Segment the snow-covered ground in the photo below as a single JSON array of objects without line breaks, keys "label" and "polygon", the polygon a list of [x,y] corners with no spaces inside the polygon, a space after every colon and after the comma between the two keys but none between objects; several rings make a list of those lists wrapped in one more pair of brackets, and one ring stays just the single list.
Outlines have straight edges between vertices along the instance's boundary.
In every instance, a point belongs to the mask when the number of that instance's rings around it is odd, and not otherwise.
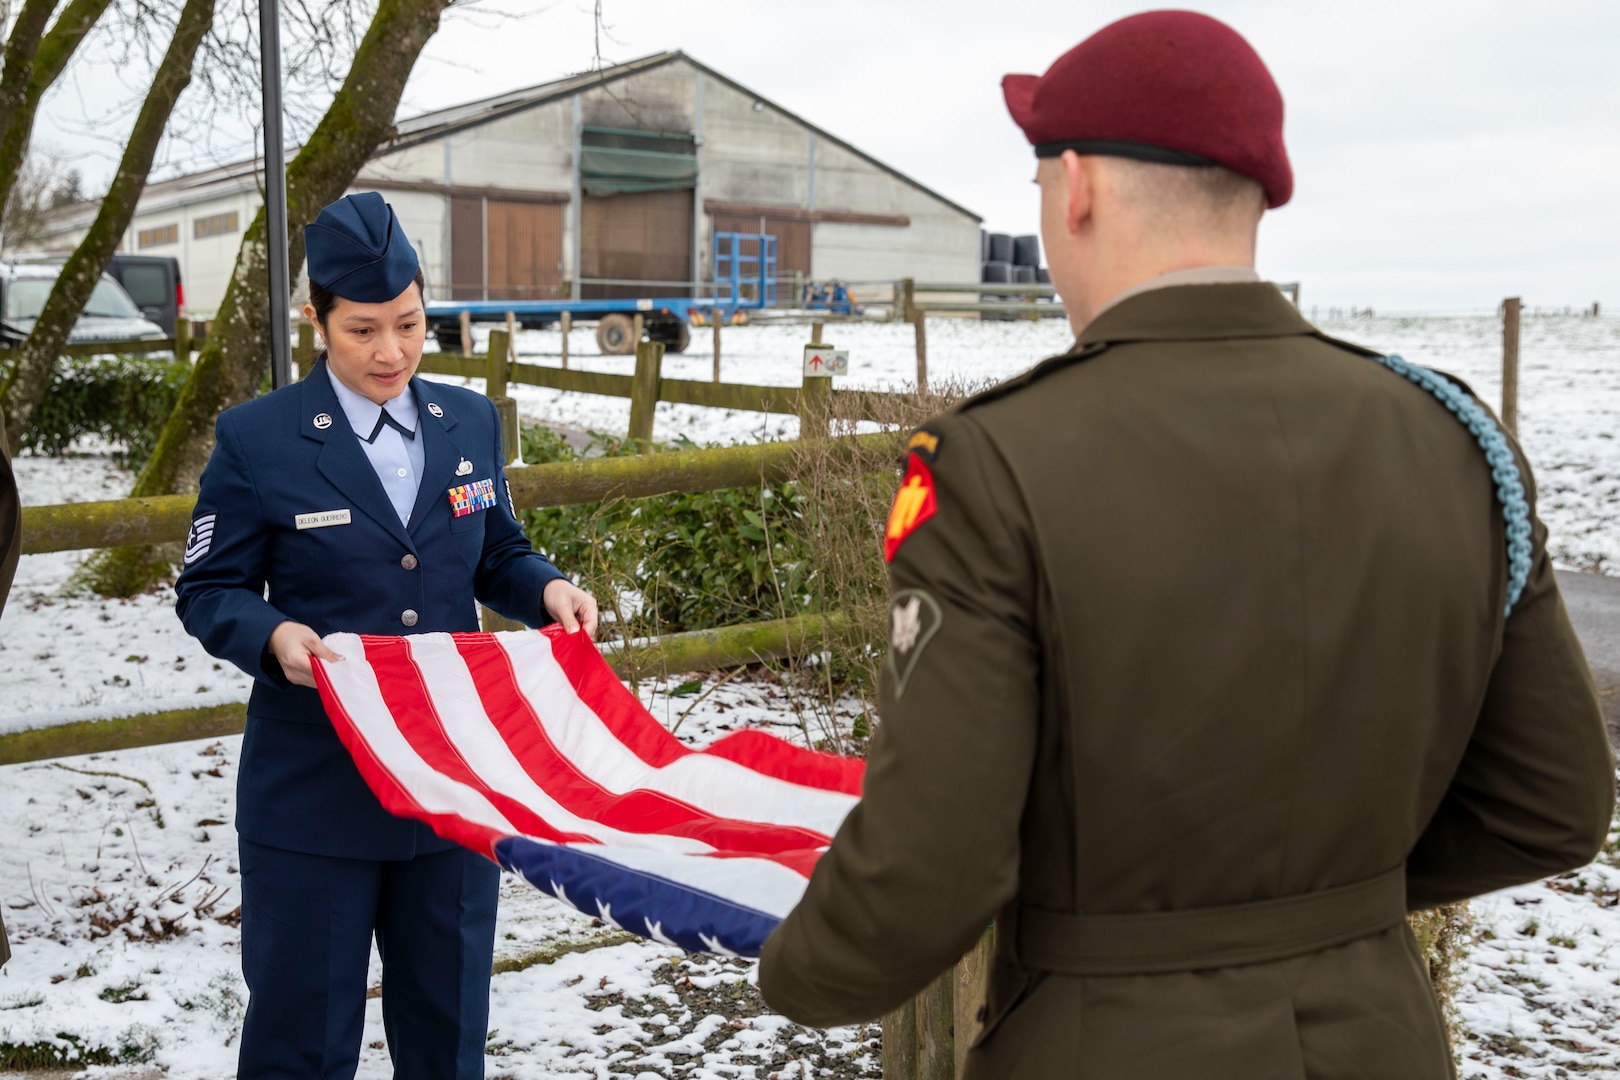
[{"label": "snow-covered ground", "polygon": [[[0,978],[0,1060],[15,1047],[31,1047],[37,1060],[143,1063],[176,1080],[208,1080],[232,1074],[246,995],[241,979],[235,834],[230,825],[239,737],[0,767],[0,816],[10,832],[0,851],[0,901],[17,953]],[[880,1078],[878,1026],[815,1032],[768,1013],[757,993],[752,963],[683,955],[676,949],[625,937],[508,876],[502,883],[487,1058],[488,1076],[530,1079],[578,1075],[617,1080],[668,1078]],[[1463,972],[1459,1008],[1469,1034],[1460,1048],[1465,1080],[1620,1074],[1620,837],[1618,831],[1605,858],[1581,872],[1476,900],[1476,936]],[[806,736],[774,687],[738,679],[701,698],[677,679],[640,687],[652,714],[696,746],[743,726],[761,726],[799,742]],[[390,1076],[378,999],[367,1003],[361,1079]],[[379,986],[380,966],[374,955],[371,986]]]},{"label": "snow-covered ground", "polygon": [[[238,740],[226,739],[0,769],[0,816],[13,834],[0,849],[0,904],[21,948],[0,977],[0,1044],[70,1043],[151,1059],[176,1077],[229,1075],[243,996],[237,966],[231,791]],[[490,1076],[876,1076],[876,1028],[815,1034],[764,1013],[745,965],[686,957],[647,943],[614,944],[605,929],[516,883],[505,884],[501,909],[500,954],[514,968],[494,980]],[[1479,927],[1460,1003],[1469,1032],[1464,1077],[1620,1075],[1620,854],[1607,861],[1566,879],[1511,890],[1475,903]],[[24,556],[0,629],[0,730],[246,699],[247,677],[208,656],[179,627],[167,589],[126,602],[61,596],[79,554]],[[1524,322],[1520,431],[1538,476],[1555,554],[1563,563],[1620,574],[1620,319],[1545,318]],[[1324,326],[1331,332],[1455,372],[1495,403],[1501,334],[1496,319],[1482,316],[1438,319],[1366,319]],[[992,323],[934,320],[929,323],[930,377],[980,383],[1004,377],[1069,344],[1062,322]],[[133,481],[103,454],[57,460],[23,457],[15,463],[26,505],[120,497]],[[724,330],[724,378],[734,382],[796,384],[805,327],[757,326]],[[831,325],[825,337],[852,352],[851,386],[898,387],[915,375],[912,332],[906,325]],[[798,719],[767,687],[735,682],[704,700],[681,725],[680,736],[704,743],[736,723],[771,724],[792,735]],[[664,405],[656,433],[705,443],[794,436],[795,419]],[[515,387],[525,417],[610,431],[626,427],[628,401]],[[712,360],[706,331],[687,354],[665,360],[670,377],[708,378]],[[371,1003],[362,1076],[388,1076],[377,1003]],[[690,702],[642,687],[655,715],[674,725]],[[527,332],[519,351],[540,362],[558,350],[557,334]],[[628,372],[628,359],[575,356],[575,366]]]},{"label": "snow-covered ground", "polygon": [[[1526,316],[1521,329],[1520,434],[1540,484],[1540,512],[1552,530],[1554,555],[1566,565],[1620,574],[1620,317]],[[1494,315],[1446,317],[1378,317],[1321,323],[1323,331],[1463,377],[1493,409],[1500,403],[1502,324]],[[1068,348],[1072,340],[1065,321],[982,322],[935,317],[926,324],[930,383],[953,381],[971,385],[1000,381]],[[722,377],[725,382],[794,386],[801,381],[802,345],[809,340],[808,326],[775,324],[722,330]],[[829,323],[824,340],[850,350],[851,371],[840,386],[898,389],[916,382],[914,335],[908,324]],[[654,433],[665,440],[683,436],[701,444],[796,437],[795,418],[660,403]],[[621,433],[628,427],[629,400],[511,386],[525,418]],[[703,380],[712,377],[711,332],[697,330],[686,354],[665,356],[665,377]],[[588,330],[573,334],[571,367],[629,374],[633,358],[597,356]],[[521,331],[517,351],[525,361],[556,364],[562,341],[556,331]],[[477,348],[484,348],[485,334],[476,332]],[[481,390],[483,380],[464,381]]]},{"label": "snow-covered ground", "polygon": [[[0,903],[16,954],[0,975],[0,1059],[27,1047],[36,1061],[154,1066],[175,1080],[213,1080],[233,1074],[247,992],[240,975],[239,897],[233,807],[240,736],[0,768],[0,816],[9,832],[0,850]],[[599,1078],[878,1077],[878,1027],[807,1030],[767,1011],[757,993],[752,963],[696,956],[619,933],[508,876],[503,876],[487,1052],[488,1076],[526,1079],[580,1074]],[[803,743],[805,733],[775,687],[735,681],[701,699],[680,682],[642,685],[649,709],[688,742],[704,744],[742,726],[757,726]],[[359,1078],[390,1077],[379,999],[368,1000]],[[380,987],[380,962],[373,952],[371,986]]]}]

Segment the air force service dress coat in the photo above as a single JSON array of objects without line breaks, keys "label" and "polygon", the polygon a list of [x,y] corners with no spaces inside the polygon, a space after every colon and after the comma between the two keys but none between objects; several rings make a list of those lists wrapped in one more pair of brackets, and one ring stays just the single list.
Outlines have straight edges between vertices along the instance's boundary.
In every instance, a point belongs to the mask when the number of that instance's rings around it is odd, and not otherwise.
[{"label": "air force service dress coat", "polygon": [[870,1019],[909,1000],[996,924],[987,1024],[966,1059],[975,1080],[1442,1079],[1453,1072],[1440,1014],[1404,914],[1581,866],[1603,845],[1614,804],[1614,766],[1591,676],[1559,595],[1527,465],[1508,441],[1530,509],[1522,593],[1513,596],[1503,509],[1480,443],[1433,395],[1362,351],[1321,337],[1271,285],[1230,283],[1142,292],[1098,316],[1070,353],[945,415],[912,438],[907,482],[890,528],[893,633],[863,797],[815,869],[803,901],[764,946],[759,985],[771,1007],[802,1023],[829,1025]]},{"label": "air force service dress coat", "polygon": [[[0,612],[3,612],[20,555],[22,537],[20,496],[8,456],[4,431],[4,414],[0,411]],[[10,951],[3,920],[0,918],[0,966],[9,960]]]},{"label": "air force service dress coat", "polygon": [[[290,685],[267,646],[272,630],[284,621],[302,622],[322,635],[337,631],[385,635],[479,630],[477,603],[533,627],[551,621],[541,602],[545,585],[563,575],[531,548],[515,517],[505,479],[497,414],[492,402],[465,389],[412,379],[425,455],[420,490],[407,527],[390,501],[344,414],[323,360],[303,381],[226,411],[216,423],[217,447],[204,471],[176,608],[187,630],[212,653],[254,676],[238,786],[237,829],[244,839],[270,847],[344,858],[399,860],[452,847],[423,825],[389,815],[372,794],[331,726],[316,690]],[[494,505],[456,516],[449,491],[482,481],[495,496]]]}]

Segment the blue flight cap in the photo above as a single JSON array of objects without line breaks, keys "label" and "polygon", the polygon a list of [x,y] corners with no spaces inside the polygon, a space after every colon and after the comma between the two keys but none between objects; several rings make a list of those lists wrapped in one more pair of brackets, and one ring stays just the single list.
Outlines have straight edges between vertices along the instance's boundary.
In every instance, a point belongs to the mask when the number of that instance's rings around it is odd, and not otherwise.
[{"label": "blue flight cap", "polygon": [[380,194],[371,191],[346,196],[322,209],[315,222],[304,227],[309,280],[338,296],[359,303],[389,302],[404,292],[419,271],[418,255],[399,225],[396,215]]}]

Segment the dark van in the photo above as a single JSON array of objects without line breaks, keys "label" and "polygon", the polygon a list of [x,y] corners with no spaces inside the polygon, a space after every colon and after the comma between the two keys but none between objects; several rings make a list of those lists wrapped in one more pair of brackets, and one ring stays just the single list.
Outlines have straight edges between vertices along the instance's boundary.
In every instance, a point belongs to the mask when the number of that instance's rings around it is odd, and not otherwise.
[{"label": "dark van", "polygon": [[144,317],[162,327],[166,335],[173,336],[178,315],[185,302],[178,258],[170,256],[140,255],[118,253],[113,255],[105,271],[119,282],[139,307]]}]

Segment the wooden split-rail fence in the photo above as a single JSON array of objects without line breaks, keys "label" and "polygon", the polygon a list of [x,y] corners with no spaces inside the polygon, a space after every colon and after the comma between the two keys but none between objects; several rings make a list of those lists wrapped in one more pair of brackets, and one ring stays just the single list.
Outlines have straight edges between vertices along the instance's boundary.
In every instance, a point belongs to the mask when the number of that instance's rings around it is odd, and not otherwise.
[{"label": "wooden split-rail fence", "polygon": [[[640,341],[632,375],[573,370],[515,361],[508,331],[496,330],[484,355],[429,354],[421,370],[434,374],[485,379],[485,393],[498,404],[508,459],[516,460],[518,435],[515,403],[507,392],[513,383],[631,399],[630,437],[650,450],[658,401],[800,416],[802,439],[818,439],[834,454],[841,445],[886,437],[825,438],[832,418],[881,419],[880,393],[834,390],[830,377],[807,376],[799,387],[746,385],[667,379],[661,373],[663,345]],[[789,442],[515,467],[507,473],[517,507],[553,506],[737,487],[786,480],[796,447]],[[994,942],[993,927],[957,966],[883,1021],[884,1080],[952,1080],[960,1075],[968,1048],[977,1032]],[[608,661],[619,671],[695,671],[802,655],[854,632],[846,618],[807,616],[675,635],[612,653]],[[195,496],[173,495],[23,508],[23,554],[180,542],[189,527]],[[245,722],[245,705],[235,704],[63,725],[0,735],[0,765],[239,733]],[[1516,425],[1520,303],[1516,298],[1504,302],[1503,419],[1511,431]],[[197,343],[190,323],[180,323],[175,339],[71,345],[64,354],[166,352],[187,358]],[[914,294],[935,288],[905,282],[898,313],[916,326],[919,389],[927,388],[925,319],[930,310],[962,310],[960,302],[916,303]],[[311,328],[302,328],[298,358],[305,371],[314,356]],[[950,291],[990,293],[992,286],[949,286]],[[1006,305],[1026,314],[1038,295]],[[486,612],[486,629],[501,623]],[[983,310],[1003,310],[986,301]]]},{"label": "wooden split-rail fence", "polygon": [[[513,467],[507,471],[515,504],[520,507],[572,505],[612,498],[634,498],[744,486],[787,480],[797,447],[791,442]],[[922,996],[883,1019],[885,1080],[954,1080],[983,996],[987,943],[934,983]],[[674,635],[610,653],[609,662],[619,673],[708,670],[813,653],[832,639],[848,639],[853,631],[847,619],[836,615],[792,618]],[[196,496],[174,495],[23,508],[23,550],[25,554],[183,541],[188,528]],[[0,765],[240,733],[245,725],[245,705],[234,704],[220,707],[186,709],[101,721],[90,721],[0,735]],[[889,437],[878,435],[824,440],[826,454]]]}]

